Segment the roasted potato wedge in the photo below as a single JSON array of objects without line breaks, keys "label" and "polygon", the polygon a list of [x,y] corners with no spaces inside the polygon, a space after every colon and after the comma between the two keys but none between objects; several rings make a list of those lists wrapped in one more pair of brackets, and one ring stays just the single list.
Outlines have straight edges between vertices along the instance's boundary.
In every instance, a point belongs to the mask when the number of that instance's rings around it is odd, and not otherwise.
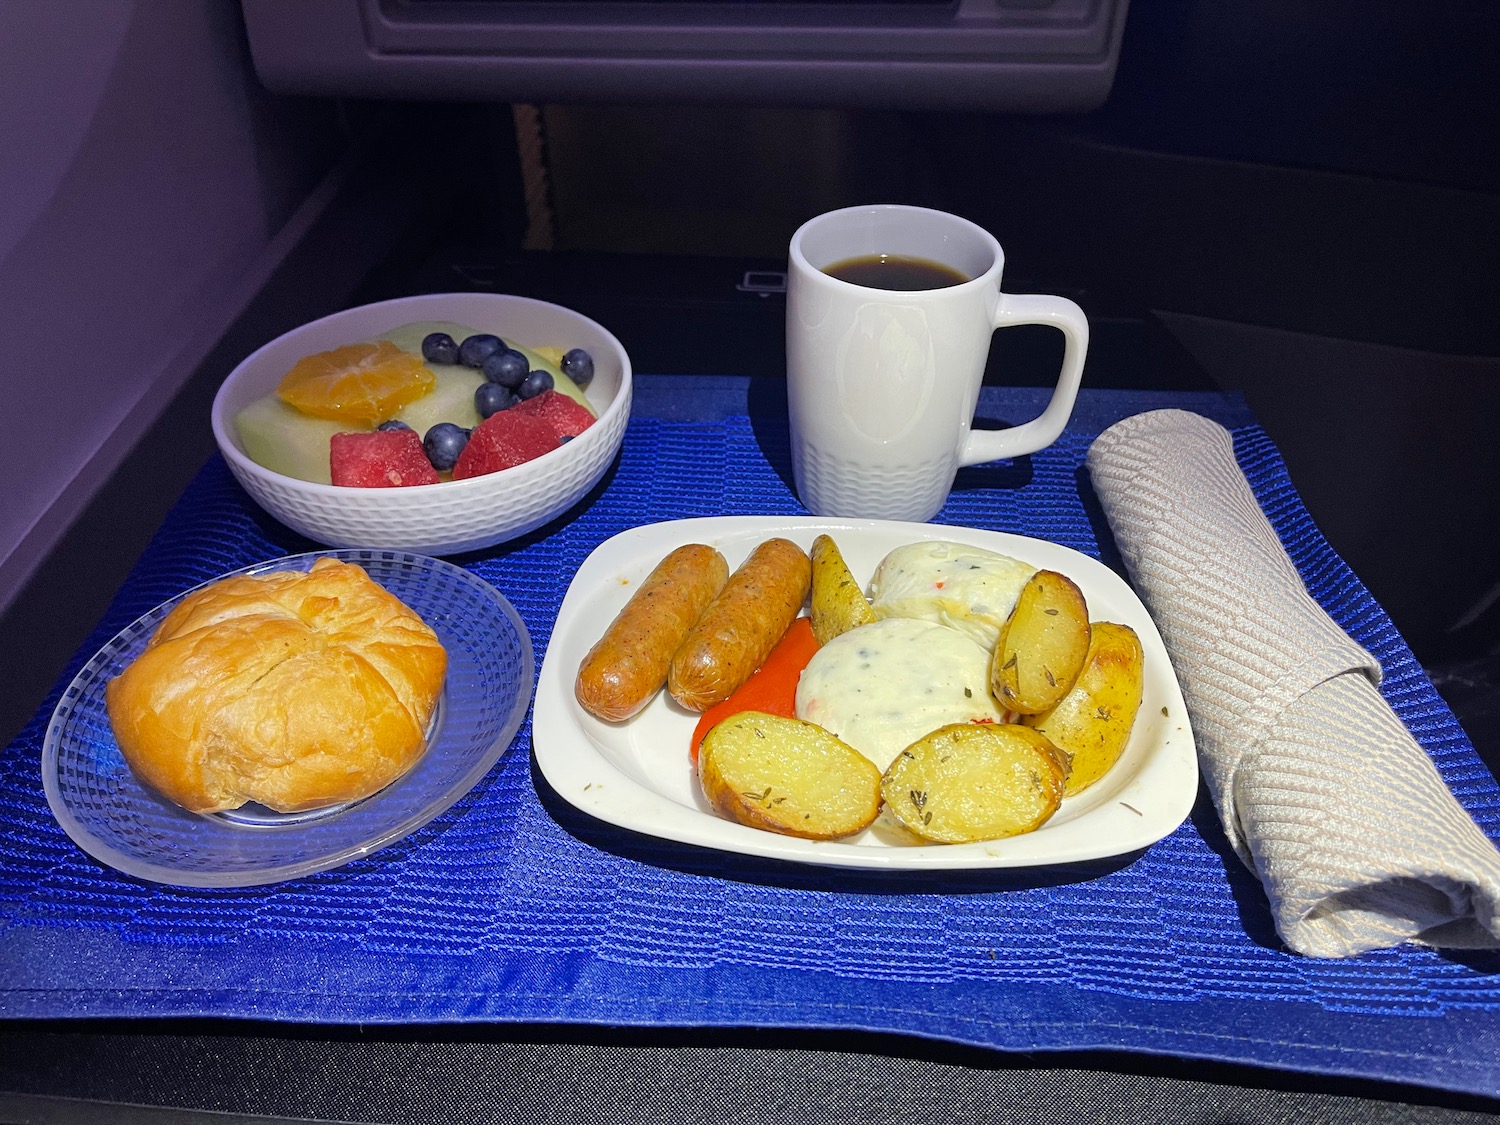
[{"label": "roasted potato wedge", "polygon": [[1073,756],[1066,792],[1070,796],[1092,785],[1114,765],[1125,749],[1143,697],[1143,650],[1136,632],[1127,625],[1095,621],[1085,664],[1071,691],[1050,711],[1023,717],[1024,724],[1046,735],[1053,743]]},{"label": "roasted potato wedge", "polygon": [[812,576],[811,581],[811,617],[814,634],[820,644],[826,644],[833,638],[858,626],[874,622],[877,616],[848,568],[835,541],[824,533],[815,539],[811,549]]},{"label": "roasted potato wedge", "polygon": [[918,740],[897,756],[882,778],[881,789],[887,810],[904,826],[923,839],[941,843],[962,843],[1003,838],[1036,830],[1054,814],[1063,798],[1068,767],[1066,755],[1036,731],[1020,725],[960,723],[946,726]]},{"label": "roasted potato wedge", "polygon": [[1006,624],[1001,629],[991,670],[991,689],[999,706],[1026,715],[1052,709],[1069,692],[1083,667],[1090,643],[1090,625],[1086,600],[1074,581],[1055,571],[1040,570],[1027,581]]},{"label": "roasted potato wedge", "polygon": [[713,727],[703,741],[698,764],[701,788],[714,809],[726,818],[751,827],[813,840],[834,840],[852,835],[872,824],[879,812],[881,778],[877,766],[821,727],[795,719],[750,711],[734,715]]}]

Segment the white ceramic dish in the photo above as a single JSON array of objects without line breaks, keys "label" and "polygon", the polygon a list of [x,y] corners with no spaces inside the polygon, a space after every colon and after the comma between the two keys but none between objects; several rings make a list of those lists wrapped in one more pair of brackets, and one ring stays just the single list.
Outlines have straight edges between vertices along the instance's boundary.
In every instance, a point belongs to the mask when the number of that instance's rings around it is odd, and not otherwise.
[{"label": "white ceramic dish", "polygon": [[[1021,536],[930,524],[792,517],[725,517],[650,524],[615,536],[595,550],[576,574],[562,605],[540,675],[533,716],[533,740],[537,761],[546,779],[567,802],[602,821],[656,837],[754,856],[829,866],[896,869],[959,869],[1026,867],[1101,859],[1142,849],[1176,829],[1188,815],[1196,796],[1198,775],[1194,743],[1183,698],[1160,635],[1142,603],[1118,575],[1100,562],[1062,546]],[[806,841],[744,827],[715,816],[700,793],[689,758],[689,741],[699,716],[679,707],[664,692],[636,717],[623,724],[607,724],[586,713],[573,698],[573,683],[581,660],[644,577],[668,551],[689,541],[714,545],[736,567],[762,539],[780,535],[807,547],[823,531],[833,535],[857,580],[866,583],[883,555],[898,545],[921,540],[951,540],[983,547],[1069,575],[1089,601],[1091,617],[1129,624],[1144,645],[1144,700],[1125,754],[1103,780],[1071,799],[1037,832],[1008,839],[964,845],[910,845],[878,822],[859,836],[840,842]]]},{"label": "white ceramic dish", "polygon": [[343,550],[284,557],[232,572],[237,575],[308,569],[317,558],[331,556],[362,565],[374,580],[411,606],[436,631],[449,655],[448,672],[424,755],[407,774],[365,800],[300,814],[279,814],[252,804],[227,812],[201,816],[182,809],[140,782],[125,762],[110,728],[104,687],[140,653],[167,614],[191,591],[173,597],[118,634],[86,664],[64,693],[45,735],[41,767],[46,800],[62,827],[85,852],[122,872],[155,882],[194,887],[242,887],[291,879],[347,863],[406,837],[464,796],[508,749],[531,700],[533,653],[527,629],[509,601],[480,578],[440,560],[393,551]]},{"label": "white ceramic dish", "polygon": [[[527,533],[567,511],[603,477],[621,443],[631,407],[633,370],[620,341],[593,320],[563,307],[523,297],[480,293],[416,295],[349,309],[302,326],[264,345],[233,369],[216,395],[211,414],[214,437],[233,474],[254,500],[278,520],[315,541],[332,547],[381,547],[442,556],[485,548]],[[246,453],[233,424],[238,410],[274,391],[287,369],[306,355],[361,341],[412,322],[450,321],[513,339],[527,346],[583,347],[594,359],[595,377],[584,393],[599,416],[591,427],[559,448],[514,468],[470,479],[406,488],[350,488],[314,483],[276,473],[256,463]]]}]

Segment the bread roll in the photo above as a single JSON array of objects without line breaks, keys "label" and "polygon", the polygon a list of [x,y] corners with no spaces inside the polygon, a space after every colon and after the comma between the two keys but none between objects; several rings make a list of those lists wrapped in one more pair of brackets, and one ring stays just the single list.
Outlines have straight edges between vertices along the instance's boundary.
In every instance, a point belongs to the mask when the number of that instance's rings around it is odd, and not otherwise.
[{"label": "bread roll", "polygon": [[444,681],[448,656],[433,631],[401,601],[370,579],[362,567],[323,557],[310,570],[228,578],[186,597],[163,621],[140,656],[106,687],[106,701],[111,724],[124,757],[139,777],[176,803],[198,814],[231,809],[252,801],[281,812],[303,811],[367,797],[405,773],[425,751],[425,733]]}]

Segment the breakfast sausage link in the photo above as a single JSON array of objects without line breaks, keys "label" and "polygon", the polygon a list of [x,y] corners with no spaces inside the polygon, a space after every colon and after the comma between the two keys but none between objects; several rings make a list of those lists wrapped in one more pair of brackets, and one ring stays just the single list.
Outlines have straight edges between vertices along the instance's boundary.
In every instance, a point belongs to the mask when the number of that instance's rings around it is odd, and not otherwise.
[{"label": "breakfast sausage link", "polygon": [[812,566],[807,552],[787,539],[774,538],[759,545],[730,578],[720,594],[704,612],[671,661],[667,684],[671,697],[688,709],[703,711],[728,697],[757,670],[800,612],[809,590]]},{"label": "breakfast sausage link", "polygon": [[723,588],[728,577],[728,565],[721,553],[705,544],[687,544],[671,552],[653,570],[581,663],[575,686],[575,698],[588,712],[605,721],[623,721],[640,711],[666,682],[670,660],[701,614]]}]

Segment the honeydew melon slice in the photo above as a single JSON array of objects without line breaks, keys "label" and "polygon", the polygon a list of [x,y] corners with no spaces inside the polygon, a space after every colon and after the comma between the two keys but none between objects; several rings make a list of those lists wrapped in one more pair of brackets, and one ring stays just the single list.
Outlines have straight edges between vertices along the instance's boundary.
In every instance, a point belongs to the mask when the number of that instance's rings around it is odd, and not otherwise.
[{"label": "honeydew melon slice", "polygon": [[482,421],[474,405],[475,390],[486,381],[478,370],[458,365],[428,364],[436,378],[436,385],[427,394],[403,407],[396,413],[395,418],[407,424],[420,435],[425,435],[431,427],[441,422],[450,422],[466,429],[472,429]]},{"label": "honeydew melon slice", "polygon": [[272,395],[251,403],[236,414],[234,424],[246,454],[260,465],[284,475],[317,483],[330,484],[330,439],[336,433],[348,431],[352,427],[346,422],[317,418],[304,414]]}]

